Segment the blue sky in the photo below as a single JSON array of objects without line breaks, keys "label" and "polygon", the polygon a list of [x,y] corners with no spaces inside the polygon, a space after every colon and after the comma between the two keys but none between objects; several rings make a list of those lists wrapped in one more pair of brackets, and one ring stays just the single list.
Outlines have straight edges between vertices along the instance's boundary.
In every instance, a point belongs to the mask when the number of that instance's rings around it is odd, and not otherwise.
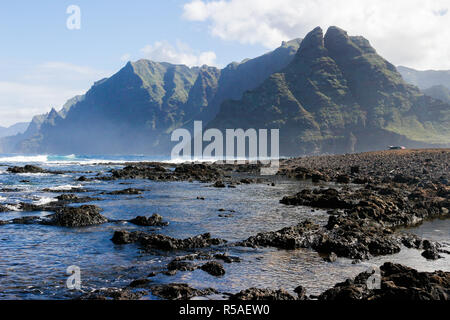
[{"label": "blue sky", "polygon": [[[44,0],[34,1],[16,0],[0,3],[0,37],[2,44],[0,54],[0,125],[9,125],[19,121],[29,121],[33,115],[49,111],[51,107],[61,108],[63,103],[73,95],[83,93],[97,80],[117,72],[127,61],[143,58],[191,65],[206,64],[220,66],[249,57],[255,57],[279,46],[281,41],[301,37],[316,26],[338,25],[353,34],[365,35],[382,55],[394,63],[422,69],[450,69],[448,0],[398,0],[393,2],[386,0],[347,0],[343,1],[325,0],[185,0],[139,0],[117,1],[95,0],[76,0],[64,1]],[[69,15],[65,12],[69,5],[78,5],[81,10],[81,30],[70,30],[65,26]]]}]

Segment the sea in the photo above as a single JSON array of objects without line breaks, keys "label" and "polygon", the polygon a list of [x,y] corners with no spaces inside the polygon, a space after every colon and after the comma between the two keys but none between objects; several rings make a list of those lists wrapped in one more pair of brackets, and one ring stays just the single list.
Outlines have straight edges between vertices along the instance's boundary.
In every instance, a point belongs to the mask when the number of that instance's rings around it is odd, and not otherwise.
[{"label": "sea", "polygon": [[[137,226],[126,222],[113,223],[81,228],[67,228],[39,225],[0,225],[0,300],[11,299],[39,300],[44,299],[67,300],[103,288],[122,288],[134,280],[144,278],[150,273],[160,271],[174,258],[190,252],[177,252],[145,251],[136,244],[116,245],[110,240],[116,230],[136,230],[159,233],[178,238],[184,238],[208,232],[214,237],[226,239],[231,243],[245,239],[260,232],[271,231],[294,225],[307,218],[324,225],[328,219],[327,211],[303,207],[286,206],[278,202],[283,196],[295,193],[304,188],[314,188],[318,186],[309,181],[299,181],[278,177],[275,186],[266,183],[239,185],[235,188],[219,189],[211,187],[209,183],[189,182],[158,182],[147,180],[130,180],[77,182],[79,176],[93,177],[106,174],[112,169],[120,169],[129,162],[148,161],[169,161],[169,159],[140,156],[83,156],[75,155],[61,156],[39,155],[32,156],[0,155],[0,204],[9,208],[9,212],[0,213],[0,221],[26,216],[46,215],[50,212],[20,212],[17,205],[21,202],[44,204],[54,201],[58,193],[42,191],[48,189],[64,192],[74,187],[82,187],[90,191],[81,195],[102,198],[92,203],[102,208],[104,217],[115,220],[127,220],[159,213],[169,225],[161,228]],[[388,261],[404,264],[422,271],[450,270],[450,255],[435,261],[429,261],[422,257],[419,250],[403,248],[400,253],[376,258],[357,264],[348,259],[340,258],[334,263],[325,262],[319,254],[309,249],[283,250],[272,248],[246,248],[230,246],[220,251],[242,259],[239,263],[224,264],[226,274],[221,277],[214,277],[201,270],[190,272],[179,272],[172,277],[161,273],[151,279],[153,284],[186,283],[195,288],[213,287],[222,293],[235,293],[250,287],[284,289],[292,292],[299,285],[305,287],[308,295],[317,295],[336,284]],[[434,220],[407,231],[450,246],[450,220]],[[64,174],[9,174],[6,169],[11,166],[21,166],[32,164],[46,169],[71,172]],[[67,282],[69,275],[66,270],[73,265],[80,269],[81,290],[67,288]],[[145,190],[142,195],[108,195],[104,193],[132,187]],[[200,299],[222,299],[227,296],[220,294]],[[148,293],[143,299],[153,300],[159,298]],[[224,209],[230,213],[225,216],[219,209]]]}]

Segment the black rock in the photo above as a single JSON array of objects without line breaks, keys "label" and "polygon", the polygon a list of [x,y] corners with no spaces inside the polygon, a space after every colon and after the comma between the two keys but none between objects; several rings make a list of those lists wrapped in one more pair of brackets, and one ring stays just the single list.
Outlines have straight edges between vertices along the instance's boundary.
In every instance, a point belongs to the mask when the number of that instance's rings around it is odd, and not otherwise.
[{"label": "black rock", "polygon": [[143,190],[133,188],[129,188],[127,189],[121,190],[109,192],[108,194],[113,195],[138,195],[142,194]]},{"label": "black rock", "polygon": [[217,181],[213,184],[213,187],[218,188],[224,188],[226,187],[224,183],[222,182],[224,181],[219,180]]},{"label": "black rock", "polygon": [[337,259],[337,255],[333,252],[331,252],[331,253],[324,257],[324,260],[328,262],[335,262]]},{"label": "black rock", "polygon": [[261,301],[268,301],[289,300],[297,300],[293,296],[286,291],[282,289],[278,290],[269,289],[249,288],[231,296],[230,296],[229,300],[233,300],[256,301],[260,300]]},{"label": "black rock", "polygon": [[172,283],[171,284],[161,285],[156,285],[151,287],[152,294],[168,300],[187,300],[193,297],[200,296],[205,296],[218,293],[215,289],[209,288],[203,289],[199,289],[191,288],[188,284]]},{"label": "black rock", "polygon": [[78,298],[78,300],[134,300],[138,300],[146,293],[145,291],[133,292],[127,289],[109,288],[108,289],[104,289],[93,291],[95,292],[85,294]]},{"label": "black rock", "polygon": [[212,261],[207,263],[202,266],[201,267],[202,270],[214,276],[222,276],[225,274],[225,270],[222,264],[219,263],[214,261]]},{"label": "black rock", "polygon": [[91,205],[85,205],[80,207],[65,207],[59,210],[55,214],[45,217],[49,219],[43,222],[46,224],[67,227],[81,227],[102,224],[108,222],[107,218],[100,214],[101,210],[99,207]]},{"label": "black rock", "polygon": [[170,271],[176,270],[179,271],[193,271],[198,268],[197,267],[197,266],[190,262],[186,261],[182,261],[175,259],[176,260],[172,260],[167,266],[167,269]]},{"label": "black rock", "polygon": [[307,299],[306,294],[306,289],[304,287],[300,286],[299,286],[294,289],[295,294],[296,292],[298,296],[298,300],[305,300]]},{"label": "black rock", "polygon": [[226,243],[226,240],[214,238],[208,233],[185,239],[177,239],[164,235],[156,234],[152,234],[141,232],[116,231],[111,240],[116,244],[126,244],[138,242],[146,249],[175,250],[181,250],[208,247],[214,245],[218,245]]},{"label": "black rock", "polygon": [[162,216],[161,216],[157,214],[154,214],[150,217],[139,216],[133,219],[129,220],[130,223],[141,226],[166,226],[170,223],[164,222]]},{"label": "black rock", "polygon": [[442,255],[441,257],[436,249],[425,249],[427,250],[423,251],[421,255],[427,259],[430,260],[436,260],[440,258],[442,258]]},{"label": "black rock", "polygon": [[422,272],[397,264],[387,262],[379,268],[381,269],[380,287],[371,288],[367,285],[375,275],[372,273],[365,272],[358,275],[355,279],[336,284],[333,288],[327,290],[319,296],[319,300],[343,300],[347,301],[356,300],[384,301],[401,300],[405,301],[422,300],[450,300],[450,272],[435,271],[434,273]]},{"label": "black rock", "polygon": [[129,287],[134,288],[140,288],[148,286],[152,281],[148,279],[140,279],[132,281],[129,285]]}]

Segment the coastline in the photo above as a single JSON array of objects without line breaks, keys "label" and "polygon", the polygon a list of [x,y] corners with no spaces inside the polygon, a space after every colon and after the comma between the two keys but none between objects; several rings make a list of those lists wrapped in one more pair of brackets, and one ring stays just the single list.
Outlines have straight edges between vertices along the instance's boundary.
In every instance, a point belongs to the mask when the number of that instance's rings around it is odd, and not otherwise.
[{"label": "coastline", "polygon": [[[174,257],[156,272],[170,278],[179,273],[185,274],[203,272],[218,278],[235,264],[239,264],[238,258],[225,253],[237,247],[275,247],[288,253],[302,248],[317,252],[324,263],[332,263],[338,259],[349,259],[357,264],[378,256],[388,256],[400,252],[404,247],[419,250],[430,258],[449,259],[448,249],[445,245],[395,230],[423,222],[429,219],[448,218],[449,199],[448,166],[450,158],[450,149],[388,151],[349,155],[308,157],[282,160],[279,175],[271,178],[258,176],[259,165],[177,164],[146,162],[121,164],[122,168],[112,168],[110,172],[72,172],[81,187],[67,190],[52,191],[61,198],[48,204],[23,205],[19,210],[30,212],[54,212],[48,215],[8,221],[2,219],[4,226],[13,225],[54,225],[67,228],[80,227],[80,221],[84,221],[84,225],[113,224],[116,230],[111,245],[122,247],[131,242],[146,251],[176,252]],[[97,192],[98,199],[105,196],[145,198],[147,191],[132,185],[133,181],[148,180],[161,183],[200,182],[203,188],[219,190],[222,194],[230,190],[260,185],[276,189],[281,179],[296,181],[312,181],[302,187],[294,187],[288,190],[278,189],[280,205],[287,211],[296,210],[297,206],[323,211],[323,223],[299,221],[282,229],[274,229],[267,226],[265,231],[238,241],[229,241],[204,234],[198,237],[177,237],[165,235],[164,225],[157,225],[166,218],[140,219],[138,223],[155,229],[146,231],[121,230],[121,225],[127,226],[133,219],[103,219],[101,213],[102,201],[91,196],[84,197],[86,186],[97,181],[105,183],[127,183],[126,189]],[[236,298],[235,293],[231,294],[214,289],[195,289],[187,285],[178,286],[153,283],[152,277],[136,279],[127,286],[109,289],[85,295],[84,298],[99,299],[109,297],[121,299],[139,299],[146,296],[143,291],[152,292],[151,296],[167,299],[200,296],[217,297],[223,295]],[[294,297],[292,291],[288,296],[277,287],[266,291],[251,290],[239,296],[249,298],[279,298]],[[31,169],[37,172],[56,176],[64,173],[43,169],[18,167],[14,170],[12,165],[8,171],[12,174],[24,174]],[[237,213],[227,208],[219,208],[216,219],[232,219]],[[75,203],[86,204],[91,202],[96,204],[82,209],[68,209]],[[395,270],[403,274],[408,274],[408,270],[387,265],[384,272]],[[298,298],[318,299],[317,295],[308,295],[301,289]],[[376,296],[365,288],[363,298]],[[84,220],[77,217],[86,214],[90,219]],[[448,271],[442,277],[449,277]],[[199,197],[198,202],[204,201]]]}]

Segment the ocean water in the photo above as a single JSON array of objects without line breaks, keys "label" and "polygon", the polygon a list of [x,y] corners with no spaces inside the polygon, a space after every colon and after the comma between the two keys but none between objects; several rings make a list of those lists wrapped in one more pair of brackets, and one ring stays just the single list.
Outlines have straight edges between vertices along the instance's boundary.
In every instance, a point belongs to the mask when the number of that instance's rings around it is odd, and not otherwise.
[{"label": "ocean water", "polygon": [[[68,290],[66,286],[66,268],[75,265],[81,269],[82,291],[87,292],[100,288],[125,286],[135,279],[144,278],[151,272],[158,271],[174,258],[188,252],[145,252],[137,245],[114,245],[110,240],[115,230],[139,230],[159,233],[179,238],[183,238],[209,232],[215,237],[223,238],[231,242],[242,240],[259,232],[276,230],[296,224],[306,217],[324,225],[328,218],[327,212],[306,207],[293,207],[280,204],[279,200],[284,196],[315,185],[307,181],[279,179],[274,187],[264,184],[241,185],[234,189],[217,189],[201,183],[177,182],[155,182],[147,180],[132,180],[79,182],[75,180],[80,176],[94,177],[99,173],[106,174],[110,169],[123,167],[126,162],[168,160],[136,156],[122,157],[100,156],[26,156],[0,155],[0,189],[19,189],[15,192],[0,192],[0,204],[8,206],[12,211],[0,214],[0,221],[28,215],[47,215],[47,212],[17,212],[17,202],[44,204],[55,200],[56,193],[43,192],[42,189],[68,190],[72,187],[82,187],[88,189],[82,196],[98,197],[103,200],[90,203],[101,207],[105,216],[111,219],[127,220],[137,216],[158,213],[171,224],[164,228],[141,227],[126,223],[108,223],[103,225],[74,229],[36,225],[10,225],[0,226],[0,299],[70,299],[79,296],[81,292]],[[239,256],[243,261],[239,263],[225,264],[226,274],[218,279],[200,270],[192,272],[179,272],[174,276],[159,275],[151,279],[155,283],[185,282],[196,288],[214,287],[221,292],[235,293],[248,287],[281,288],[291,291],[299,285],[305,286],[308,294],[319,294],[335,284],[386,261],[399,262],[423,271],[445,270],[450,272],[450,256],[436,261],[426,261],[417,250],[405,249],[395,255],[380,257],[358,264],[351,264],[350,259],[339,259],[334,263],[327,263],[315,252],[307,249],[286,251],[271,248],[259,249],[232,247],[227,249],[228,254]],[[408,230],[432,240],[450,244],[450,220],[436,220]],[[10,165],[22,166],[26,164],[35,164],[48,169],[74,172],[61,175],[39,174],[9,174],[6,170]],[[130,188],[146,189],[142,195],[107,195],[99,193]],[[219,217],[221,208],[235,211],[229,218]],[[150,299],[156,298],[150,295],[143,298]],[[204,202],[196,197],[205,197]]]}]

